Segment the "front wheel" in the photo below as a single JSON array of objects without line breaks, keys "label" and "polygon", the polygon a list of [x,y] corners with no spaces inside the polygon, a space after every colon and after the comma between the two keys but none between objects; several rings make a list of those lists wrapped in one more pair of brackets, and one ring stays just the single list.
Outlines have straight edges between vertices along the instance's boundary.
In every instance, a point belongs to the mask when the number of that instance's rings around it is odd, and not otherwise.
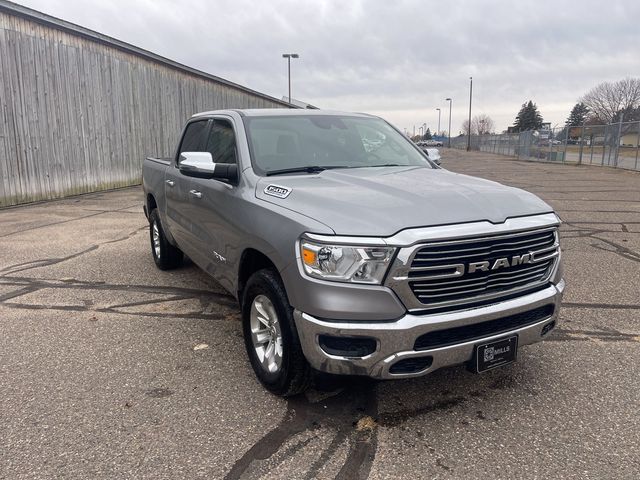
[{"label": "front wheel", "polygon": [[254,372],[263,385],[275,395],[290,396],[304,392],[310,384],[311,370],[302,352],[293,316],[293,310],[289,304],[284,287],[277,273],[267,268],[252,274],[245,287],[242,301],[243,331],[246,350]]}]

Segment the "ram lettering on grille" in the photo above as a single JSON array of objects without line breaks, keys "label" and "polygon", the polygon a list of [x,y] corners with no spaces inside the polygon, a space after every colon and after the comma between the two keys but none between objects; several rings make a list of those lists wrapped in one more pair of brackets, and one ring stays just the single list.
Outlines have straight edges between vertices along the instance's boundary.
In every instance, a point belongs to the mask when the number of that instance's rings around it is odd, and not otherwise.
[{"label": "ram lettering on grille", "polygon": [[492,262],[487,261],[475,262],[469,263],[467,271],[469,273],[473,273],[479,270],[482,271],[496,270],[500,268],[515,266],[532,262],[532,257],[530,253],[525,253],[527,254],[513,256],[511,259],[507,258],[499,258]]}]

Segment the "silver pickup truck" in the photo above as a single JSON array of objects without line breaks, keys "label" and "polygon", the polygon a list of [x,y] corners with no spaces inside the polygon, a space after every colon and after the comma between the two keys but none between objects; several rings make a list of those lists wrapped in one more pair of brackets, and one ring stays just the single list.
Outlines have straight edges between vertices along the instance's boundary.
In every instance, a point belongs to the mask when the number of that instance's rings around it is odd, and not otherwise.
[{"label": "silver pickup truck", "polygon": [[520,347],[543,339],[556,325],[564,286],[558,234],[559,219],[548,204],[528,192],[441,169],[414,144],[386,121],[370,115],[321,111],[264,109],[215,111],[194,115],[186,123],[173,158],[148,158],[143,165],[143,181],[153,260],[161,270],[179,266],[184,253],[238,299],[242,312],[244,338],[250,363],[263,386],[280,395],[296,394],[308,387],[312,370],[387,379],[421,376],[444,366],[464,364],[477,373],[513,362]]}]

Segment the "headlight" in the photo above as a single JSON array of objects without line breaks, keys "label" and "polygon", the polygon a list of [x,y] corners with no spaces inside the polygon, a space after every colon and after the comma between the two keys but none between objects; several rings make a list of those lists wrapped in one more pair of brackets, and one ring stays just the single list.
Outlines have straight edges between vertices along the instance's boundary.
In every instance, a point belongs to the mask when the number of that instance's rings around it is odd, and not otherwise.
[{"label": "headlight", "polygon": [[372,284],[381,284],[395,250],[393,247],[335,245],[314,243],[307,240],[300,240],[300,255],[304,270],[309,276],[326,280],[344,282]]}]

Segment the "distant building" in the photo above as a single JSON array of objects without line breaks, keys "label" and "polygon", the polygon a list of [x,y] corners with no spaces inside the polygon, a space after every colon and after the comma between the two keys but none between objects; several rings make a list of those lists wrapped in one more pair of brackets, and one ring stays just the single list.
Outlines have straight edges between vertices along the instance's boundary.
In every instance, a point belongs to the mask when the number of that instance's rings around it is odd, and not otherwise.
[{"label": "distant building", "polygon": [[640,138],[640,131],[639,133],[640,125],[638,122],[633,122],[635,123],[623,125],[621,130],[620,141],[619,145],[627,147],[638,147]]},{"label": "distant building", "polygon": [[[294,106],[304,109],[319,109],[319,107],[303,102],[294,98],[291,98],[291,102],[290,103]],[[288,96],[283,96],[282,99],[285,102],[289,102],[289,100]]]}]

